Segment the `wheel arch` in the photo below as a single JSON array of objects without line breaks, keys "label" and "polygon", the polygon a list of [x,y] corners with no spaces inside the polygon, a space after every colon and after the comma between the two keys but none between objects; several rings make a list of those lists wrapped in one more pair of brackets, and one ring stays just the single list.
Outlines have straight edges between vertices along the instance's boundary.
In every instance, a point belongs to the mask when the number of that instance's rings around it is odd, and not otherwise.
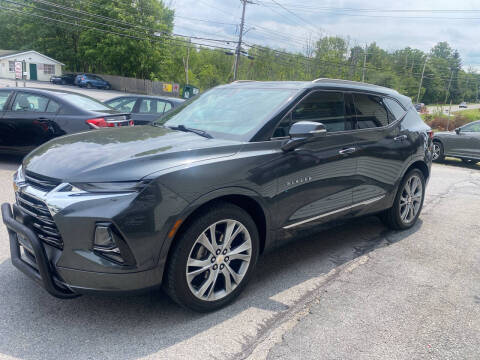
[{"label": "wheel arch", "polygon": [[405,171],[402,176],[402,180],[408,172],[415,168],[420,170],[423,174],[425,178],[425,180],[428,180],[430,176],[430,170],[425,161],[421,160],[417,160],[410,164]]},{"label": "wheel arch", "polygon": [[246,211],[252,218],[256,225],[259,232],[260,244],[260,254],[264,252],[270,241],[269,230],[268,232],[270,217],[266,206],[262,201],[260,195],[255,192],[248,189],[239,188],[233,189],[222,189],[212,192],[201,197],[190,204],[180,217],[183,221],[176,231],[173,237],[167,237],[165,243],[162,247],[159,261],[159,265],[163,267],[162,273],[164,273],[165,266],[169,259],[174,248],[174,245],[183,231],[188,228],[189,223],[206,208],[220,202],[224,202],[234,204]]}]

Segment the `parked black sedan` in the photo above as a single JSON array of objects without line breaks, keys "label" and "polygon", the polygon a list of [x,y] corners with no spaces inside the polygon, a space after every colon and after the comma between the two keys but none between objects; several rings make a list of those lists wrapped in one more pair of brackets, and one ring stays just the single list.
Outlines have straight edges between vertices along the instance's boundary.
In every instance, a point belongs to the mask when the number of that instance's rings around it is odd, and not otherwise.
[{"label": "parked black sedan", "polygon": [[434,140],[434,144],[433,161],[442,161],[446,156],[459,158],[466,163],[474,164],[475,163],[480,162],[480,120],[479,120],[460,127],[451,132],[441,132],[435,133]]},{"label": "parked black sedan", "polygon": [[129,95],[127,96],[121,96],[105,101],[106,104],[115,109],[122,112],[130,112],[135,125],[143,125],[148,124],[158,119],[161,115],[182,104],[186,100],[168,97]]},{"label": "parked black sedan", "polygon": [[0,89],[0,153],[9,153],[26,154],[43,143],[53,138],[67,134],[106,127],[129,126],[133,124],[128,113],[121,113],[94,99],[77,93],[70,92],[28,88],[21,88],[9,89]]},{"label": "parked black sedan", "polygon": [[57,76],[55,75],[51,76],[50,81],[50,82],[54,84],[67,85],[74,85],[74,81],[76,76],[75,74],[62,74],[64,75]]}]

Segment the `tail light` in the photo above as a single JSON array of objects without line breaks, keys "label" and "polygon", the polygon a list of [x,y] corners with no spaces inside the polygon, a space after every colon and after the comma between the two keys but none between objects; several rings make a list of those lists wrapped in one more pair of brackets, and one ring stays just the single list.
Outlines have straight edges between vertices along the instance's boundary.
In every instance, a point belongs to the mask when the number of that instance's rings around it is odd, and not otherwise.
[{"label": "tail light", "polygon": [[430,140],[432,140],[434,136],[434,132],[431,130],[427,132]]},{"label": "tail light", "polygon": [[86,122],[92,129],[96,129],[109,127],[130,126],[134,126],[134,121],[132,120],[124,119],[120,120],[112,119],[110,120],[106,118],[92,118],[94,119],[90,119],[86,120]]},{"label": "tail light", "polygon": [[83,75],[81,78],[82,81],[86,79],[85,78]]},{"label": "tail light", "polygon": [[110,123],[105,120],[105,118],[92,118],[94,119],[90,119],[86,120],[86,122],[91,128],[95,129],[107,127],[114,127],[115,125],[114,123]]}]

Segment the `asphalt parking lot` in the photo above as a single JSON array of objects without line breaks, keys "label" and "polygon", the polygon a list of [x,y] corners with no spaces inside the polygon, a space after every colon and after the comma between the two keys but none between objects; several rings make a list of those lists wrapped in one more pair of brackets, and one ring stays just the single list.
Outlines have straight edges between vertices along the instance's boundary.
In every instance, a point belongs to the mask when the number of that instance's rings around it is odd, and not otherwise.
[{"label": "asphalt parking lot", "polygon": [[[238,301],[226,308],[211,314],[198,314],[179,308],[160,291],[133,297],[84,296],[73,300],[59,300],[52,297],[11,265],[6,230],[0,226],[0,359],[47,359],[58,358],[89,359],[266,359],[393,359],[438,359],[477,358],[480,341],[480,230],[480,166],[467,167],[455,160],[434,167],[421,220],[414,228],[403,232],[393,232],[387,229],[373,216],[308,234],[261,259],[255,278]],[[13,201],[11,177],[20,160],[2,156],[0,160],[0,202]]]}]

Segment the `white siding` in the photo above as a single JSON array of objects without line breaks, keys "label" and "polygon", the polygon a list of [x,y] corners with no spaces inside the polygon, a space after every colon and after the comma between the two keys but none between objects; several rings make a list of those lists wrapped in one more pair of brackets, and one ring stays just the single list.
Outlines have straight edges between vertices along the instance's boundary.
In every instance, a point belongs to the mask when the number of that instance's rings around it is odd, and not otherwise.
[{"label": "white siding", "polygon": [[8,61],[21,61],[25,60],[26,62],[27,79],[30,79],[30,64],[36,64],[37,70],[37,80],[42,81],[48,81],[53,74],[44,74],[44,64],[51,65],[55,65],[55,75],[62,75],[62,66],[56,62],[49,59],[49,58],[37,53],[33,52],[28,52],[16,55],[12,55],[12,57],[6,58],[0,60],[0,77],[5,78],[15,79],[15,73],[9,73]]}]

